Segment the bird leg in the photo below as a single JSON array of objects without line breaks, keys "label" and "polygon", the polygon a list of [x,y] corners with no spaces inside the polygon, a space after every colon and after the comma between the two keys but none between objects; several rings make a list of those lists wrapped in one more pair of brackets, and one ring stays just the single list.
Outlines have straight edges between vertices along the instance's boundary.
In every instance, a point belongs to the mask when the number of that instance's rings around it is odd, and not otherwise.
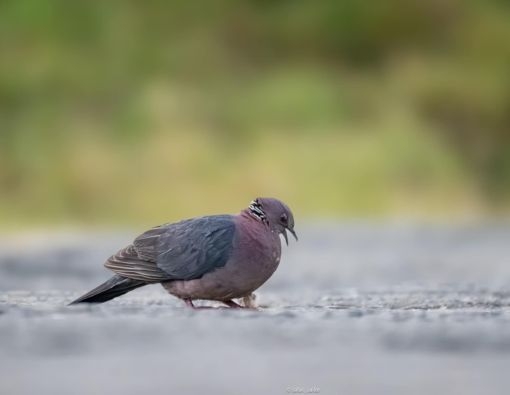
[{"label": "bird leg", "polygon": [[[244,298],[243,299],[243,304],[245,305],[241,305],[237,303],[232,300],[223,301],[224,304],[231,308],[241,309],[245,308],[250,309],[256,309],[256,305],[254,304],[255,296],[254,294],[251,295]],[[207,306],[195,306],[192,301],[191,299],[183,299],[187,307],[188,307],[195,310],[202,309],[211,309],[211,307]]]},{"label": "bird leg", "polygon": [[214,307],[206,306],[195,306],[192,301],[191,299],[181,299],[185,302],[186,306],[194,310],[204,310],[211,309]]},{"label": "bird leg", "polygon": [[256,295],[253,293],[249,295],[242,298],[242,302],[245,308],[256,309],[257,309],[256,299]]},{"label": "bird leg", "polygon": [[183,299],[187,307],[189,307],[193,309],[197,309],[196,308],[193,303],[191,299]]},{"label": "bird leg", "polygon": [[256,296],[255,294],[251,294],[242,298],[242,304],[235,303],[233,300],[223,301],[224,305],[225,304],[231,308],[240,308],[245,309],[258,310],[257,306],[255,302]]},{"label": "bird leg", "polygon": [[231,308],[244,308],[244,306],[242,306],[232,300],[227,300],[222,302]]}]

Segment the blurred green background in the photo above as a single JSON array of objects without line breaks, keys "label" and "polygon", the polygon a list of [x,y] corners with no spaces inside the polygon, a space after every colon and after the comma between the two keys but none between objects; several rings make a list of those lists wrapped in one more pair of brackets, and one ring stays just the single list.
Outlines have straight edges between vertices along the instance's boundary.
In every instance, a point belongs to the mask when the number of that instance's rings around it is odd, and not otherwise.
[{"label": "blurred green background", "polygon": [[366,217],[407,216],[425,218],[446,218],[499,215],[510,212],[510,3],[500,0],[283,1],[116,1],[18,0],[0,2],[0,223],[9,227],[45,224],[153,224],[194,215],[238,211],[257,195],[280,196],[302,217]]}]

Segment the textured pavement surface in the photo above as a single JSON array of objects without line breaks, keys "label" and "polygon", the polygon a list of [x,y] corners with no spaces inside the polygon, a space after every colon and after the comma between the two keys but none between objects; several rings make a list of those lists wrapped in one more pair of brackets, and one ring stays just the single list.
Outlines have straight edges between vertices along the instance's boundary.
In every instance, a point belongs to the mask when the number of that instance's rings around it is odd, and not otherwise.
[{"label": "textured pavement surface", "polygon": [[2,235],[0,243],[0,394],[224,394],[275,394],[298,393],[342,394],[507,394],[510,380],[510,226],[502,224],[453,226],[421,225],[406,223],[315,223],[300,227],[300,241],[284,249],[281,266],[271,280],[257,292],[261,311],[217,309],[191,311],[157,285],[143,288],[103,305],[66,307],[66,303],[106,279],[109,274],[101,265],[105,258],[128,242],[137,233],[121,232],[39,232],[21,235]]}]

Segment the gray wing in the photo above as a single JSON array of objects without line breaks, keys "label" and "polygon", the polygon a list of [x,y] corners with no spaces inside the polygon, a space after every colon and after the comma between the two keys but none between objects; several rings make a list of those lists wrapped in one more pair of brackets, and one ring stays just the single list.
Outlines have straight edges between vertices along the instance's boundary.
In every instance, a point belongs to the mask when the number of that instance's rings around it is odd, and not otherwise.
[{"label": "gray wing", "polygon": [[109,269],[125,277],[150,282],[158,282],[170,280],[187,280],[199,278],[216,268],[224,266],[232,252],[235,224],[232,216],[224,215],[197,218],[153,228],[136,238],[133,243],[108,259],[105,266]]}]

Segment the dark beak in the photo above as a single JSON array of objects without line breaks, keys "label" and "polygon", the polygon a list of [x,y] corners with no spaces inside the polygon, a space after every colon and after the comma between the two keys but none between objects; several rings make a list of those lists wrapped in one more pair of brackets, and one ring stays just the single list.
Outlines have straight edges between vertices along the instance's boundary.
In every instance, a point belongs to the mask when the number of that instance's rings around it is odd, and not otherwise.
[{"label": "dark beak", "polygon": [[291,234],[292,234],[296,241],[298,241],[298,239],[297,235],[294,230],[295,229],[288,229]]},{"label": "dark beak", "polygon": [[297,242],[298,240],[298,238],[294,230],[289,228],[286,228],[282,233],[285,239],[287,246],[288,244],[288,236],[286,232],[288,230],[293,236],[296,240]]}]

